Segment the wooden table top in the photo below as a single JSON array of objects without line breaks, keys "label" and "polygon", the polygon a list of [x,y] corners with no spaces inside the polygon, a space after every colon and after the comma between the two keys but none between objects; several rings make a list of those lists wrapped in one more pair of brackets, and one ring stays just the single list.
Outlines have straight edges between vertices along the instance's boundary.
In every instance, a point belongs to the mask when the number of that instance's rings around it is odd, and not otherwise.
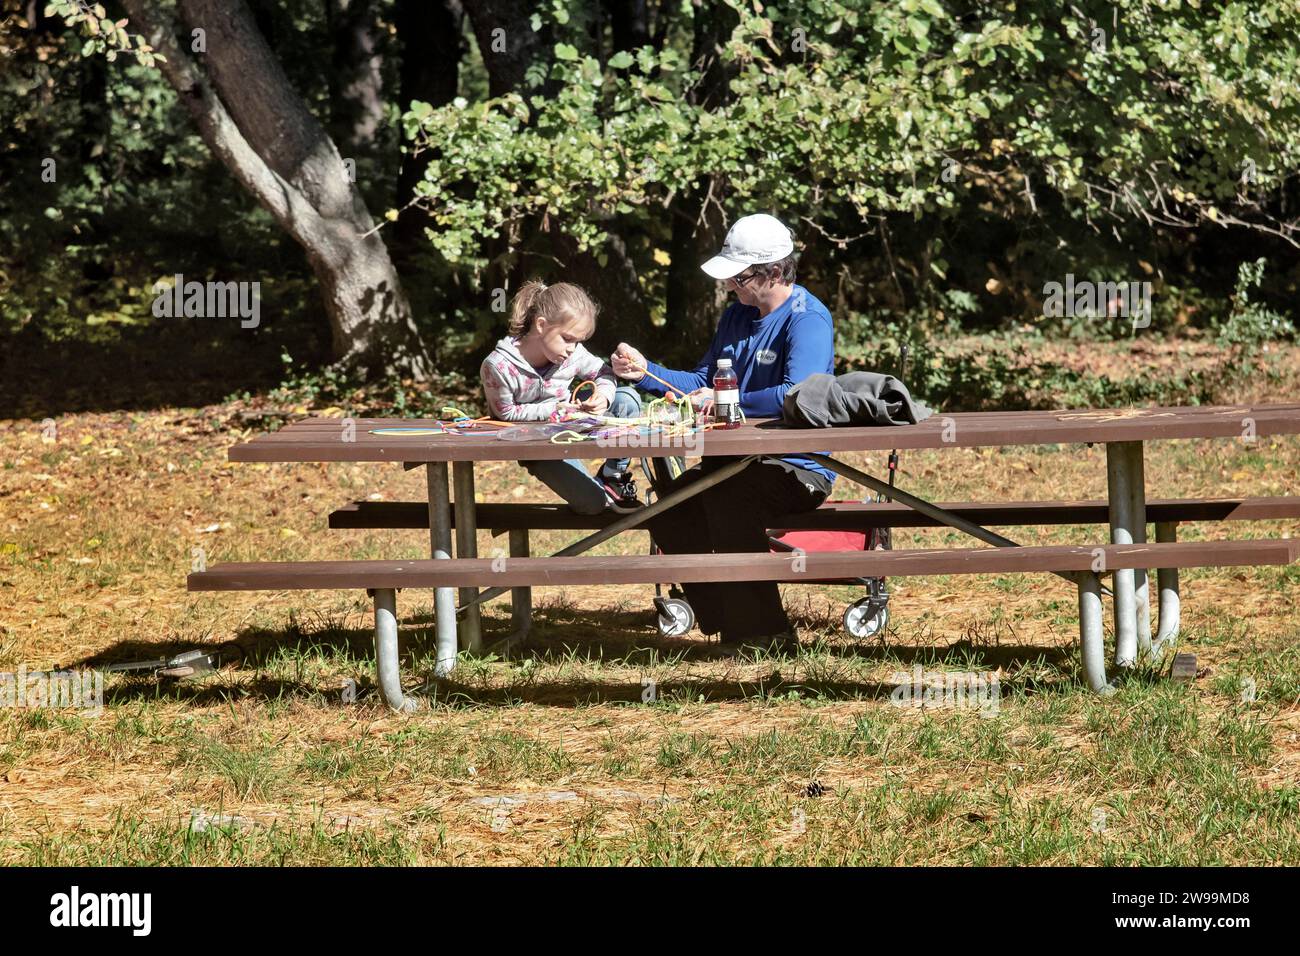
[{"label": "wooden table top", "polygon": [[600,444],[593,440],[572,444],[555,444],[548,441],[505,441],[495,436],[499,428],[472,435],[376,435],[374,429],[432,427],[430,419],[309,418],[229,448],[229,460],[242,462],[347,461],[406,462],[601,459],[625,454],[629,457],[775,455],[904,449],[994,446],[1200,438],[1245,438],[1300,433],[1300,404],[1273,404],[1129,409],[988,412],[939,414],[917,425],[811,429],[786,427],[780,420],[755,420],[733,430],[707,430],[675,444],[628,445]]}]

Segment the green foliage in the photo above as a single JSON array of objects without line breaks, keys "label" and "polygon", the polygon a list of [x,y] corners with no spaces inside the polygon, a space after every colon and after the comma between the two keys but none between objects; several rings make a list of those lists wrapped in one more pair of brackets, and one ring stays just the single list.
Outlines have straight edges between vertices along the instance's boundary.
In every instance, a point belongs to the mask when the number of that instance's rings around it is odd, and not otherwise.
[{"label": "green foliage", "polygon": [[[546,32],[550,55],[533,58],[523,89],[489,100],[488,69],[467,16],[458,92],[452,104],[402,103],[395,93],[405,38],[385,29],[380,48],[389,122],[357,164],[358,185],[375,212],[407,204],[396,192],[399,135],[432,159],[416,198],[433,216],[428,247],[402,251],[399,268],[440,369],[472,372],[501,318],[483,307],[482,280],[542,269],[570,270],[558,236],[591,253],[608,280],[644,303],[652,325],[617,334],[660,334],[667,362],[693,359],[705,324],[670,313],[666,304],[712,241],[709,225],[750,211],[773,211],[795,227],[801,241],[800,279],[832,308],[847,359],[892,367],[900,339],[913,342],[913,367],[932,400],[950,407],[1037,402],[1048,387],[1084,404],[1161,397],[1202,401],[1218,387],[1198,372],[1113,380],[1058,367],[1029,368],[1009,353],[1015,335],[1090,343],[1134,337],[1127,323],[1043,318],[1041,287],[1069,273],[1095,281],[1152,280],[1153,324],[1138,336],[1209,336],[1249,369],[1272,338],[1292,336],[1300,270],[1287,234],[1300,166],[1300,9],[1285,0],[1212,4],[1190,0],[1004,4],[978,0],[805,0],[763,5],[733,1],[657,4],[651,46],[618,50],[608,21],[590,0],[544,0],[521,28]],[[303,255],[210,154],[158,70],[158,59],[110,1],[61,0],[44,4],[57,23],[0,36],[0,129],[0,336],[18,332],[32,344],[80,342],[104,348],[152,335],[149,287],[165,275],[257,279],[285,291],[257,375],[272,374],[284,343],[306,363],[289,377],[307,395],[327,332]],[[336,26],[314,0],[251,4],[296,90],[329,128]],[[982,356],[952,343],[973,333],[1000,344]],[[252,380],[244,363],[231,364],[228,391]],[[381,27],[393,24],[393,0],[377,2]],[[322,377],[320,402],[345,391]],[[621,311],[598,290],[611,325]],[[20,22],[27,4],[0,0]],[[41,177],[47,159],[57,160],[57,180]],[[301,343],[287,325],[317,329]],[[1237,275],[1242,261],[1268,267]],[[401,405],[401,384],[384,400]]]},{"label": "green foliage", "polygon": [[[1084,4],[1090,15],[1048,1],[1019,4],[807,0],[757,12],[732,0],[738,22],[723,53],[734,72],[725,102],[705,107],[689,95],[704,79],[676,50],[645,48],[600,61],[569,41],[557,44],[548,79],[559,87],[554,95],[520,93],[472,104],[462,100],[438,110],[420,103],[403,117],[407,131],[437,153],[419,193],[439,224],[430,237],[447,259],[476,265],[484,241],[540,218],[572,235],[582,247],[598,248],[610,232],[650,231],[675,192],[712,180],[732,215],[745,209],[775,209],[793,223],[840,224],[852,235],[884,216],[964,217],[989,200],[1015,207],[1053,203],[1067,219],[1181,223],[1242,221],[1257,217],[1258,201],[1300,169],[1299,9],[1285,0],[1210,8],[1198,2]],[[667,266],[646,252],[638,267],[651,275]]]},{"label": "green foliage", "polygon": [[1251,291],[1262,284],[1266,261],[1262,257],[1253,262],[1243,262],[1239,267],[1237,284],[1232,309],[1225,319],[1215,324],[1216,339],[1222,345],[1241,350],[1245,357],[1253,357],[1257,349],[1270,340],[1294,337],[1296,329],[1291,320],[1253,300]]},{"label": "green foliage", "polygon": [[166,58],[155,51],[142,35],[130,33],[127,29],[128,20],[124,18],[116,21],[110,20],[103,5],[99,3],[92,4],[84,0],[56,0],[44,6],[45,17],[62,17],[67,27],[79,27],[86,38],[79,49],[82,57],[102,52],[111,63],[122,52],[133,54],[141,66],[152,67],[157,62],[166,62]]}]

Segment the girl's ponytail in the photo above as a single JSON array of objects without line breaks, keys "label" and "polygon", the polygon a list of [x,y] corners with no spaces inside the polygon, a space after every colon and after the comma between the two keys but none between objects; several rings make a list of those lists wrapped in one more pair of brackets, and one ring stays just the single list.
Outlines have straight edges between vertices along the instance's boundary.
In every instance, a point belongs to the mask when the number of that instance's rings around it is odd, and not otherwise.
[{"label": "girl's ponytail", "polygon": [[522,285],[512,301],[508,330],[511,335],[522,336],[531,330],[534,320],[541,312],[539,300],[546,289],[545,284],[537,280],[529,280]]}]

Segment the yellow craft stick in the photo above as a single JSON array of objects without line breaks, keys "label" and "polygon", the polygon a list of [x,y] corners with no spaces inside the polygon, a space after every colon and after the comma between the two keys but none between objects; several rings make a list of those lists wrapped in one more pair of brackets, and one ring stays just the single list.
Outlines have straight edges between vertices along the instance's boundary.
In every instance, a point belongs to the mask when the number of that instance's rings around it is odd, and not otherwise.
[{"label": "yellow craft stick", "polygon": [[669,389],[669,394],[672,395],[682,391],[677,387],[672,385],[663,379],[655,375],[645,368],[633,362],[628,362],[632,367],[641,370],[647,376]]}]

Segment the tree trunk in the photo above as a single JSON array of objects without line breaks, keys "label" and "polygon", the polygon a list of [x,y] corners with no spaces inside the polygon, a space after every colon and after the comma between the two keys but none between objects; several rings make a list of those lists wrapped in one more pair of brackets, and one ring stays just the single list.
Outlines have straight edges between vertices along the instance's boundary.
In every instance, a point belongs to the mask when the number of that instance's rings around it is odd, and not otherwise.
[{"label": "tree trunk", "polygon": [[382,56],[378,48],[379,40],[373,0],[328,0],[327,17],[333,41],[333,68],[330,73],[331,117],[330,126],[334,139],[342,151],[352,158],[373,153],[375,136],[383,119]]},{"label": "tree trunk", "polygon": [[[551,251],[565,266],[555,277],[555,281],[568,281],[582,286],[599,303],[602,316],[598,325],[597,340],[612,347],[619,341],[640,338],[650,326],[649,308],[642,295],[635,265],[628,253],[623,240],[616,232],[611,232],[606,244],[592,251],[578,252],[576,240],[561,232],[552,237],[542,234],[541,241],[551,243]],[[602,265],[597,257],[603,253],[607,261]]]},{"label": "tree trunk", "polygon": [[[672,233],[666,295],[666,324],[661,330],[665,346],[688,343],[690,348],[697,348],[710,339],[725,295],[719,295],[719,287],[700,268],[700,264],[720,248],[727,226],[722,212],[721,193],[725,186],[720,177],[708,176],[696,187],[687,187],[676,195],[669,208],[672,224]],[[733,10],[716,8],[696,0],[694,9],[692,63],[701,73],[699,84],[687,94],[692,102],[711,109],[721,106],[730,97],[729,82],[732,70],[723,63],[719,52],[739,20]]]},{"label": "tree trunk", "polygon": [[532,0],[464,0],[464,9],[470,20],[481,55],[489,76],[489,93],[492,98],[524,88],[527,69],[536,63],[551,63],[551,32],[547,26],[536,32],[532,30],[530,21],[536,5]]},{"label": "tree trunk", "polygon": [[608,13],[612,36],[612,52],[632,51],[650,43],[650,36],[646,0],[604,0],[603,7]]},{"label": "tree trunk", "polygon": [[[180,12],[188,27],[183,48],[155,0],[122,0],[135,26],[166,59],[160,69],[195,121],[208,147],[272,216],[302,246],[324,292],[325,309],[331,324],[334,357],[341,365],[366,374],[390,372],[421,379],[429,377],[429,363],[391,259],[354,184],[349,181],[338,150],[287,79],[283,69],[255,25],[244,0],[180,0]],[[205,30],[204,72],[189,51],[192,29]]]},{"label": "tree trunk", "polygon": [[[401,52],[399,107],[403,111],[408,110],[412,101],[421,100],[437,107],[449,103],[457,96],[462,45],[461,36],[463,13],[459,0],[396,0],[395,20]],[[424,229],[433,222],[428,211],[417,206],[407,208],[433,154],[431,150],[426,150],[419,155],[404,151],[398,177],[395,207],[401,211],[396,226],[397,241],[401,254],[408,255],[424,240]]]}]

